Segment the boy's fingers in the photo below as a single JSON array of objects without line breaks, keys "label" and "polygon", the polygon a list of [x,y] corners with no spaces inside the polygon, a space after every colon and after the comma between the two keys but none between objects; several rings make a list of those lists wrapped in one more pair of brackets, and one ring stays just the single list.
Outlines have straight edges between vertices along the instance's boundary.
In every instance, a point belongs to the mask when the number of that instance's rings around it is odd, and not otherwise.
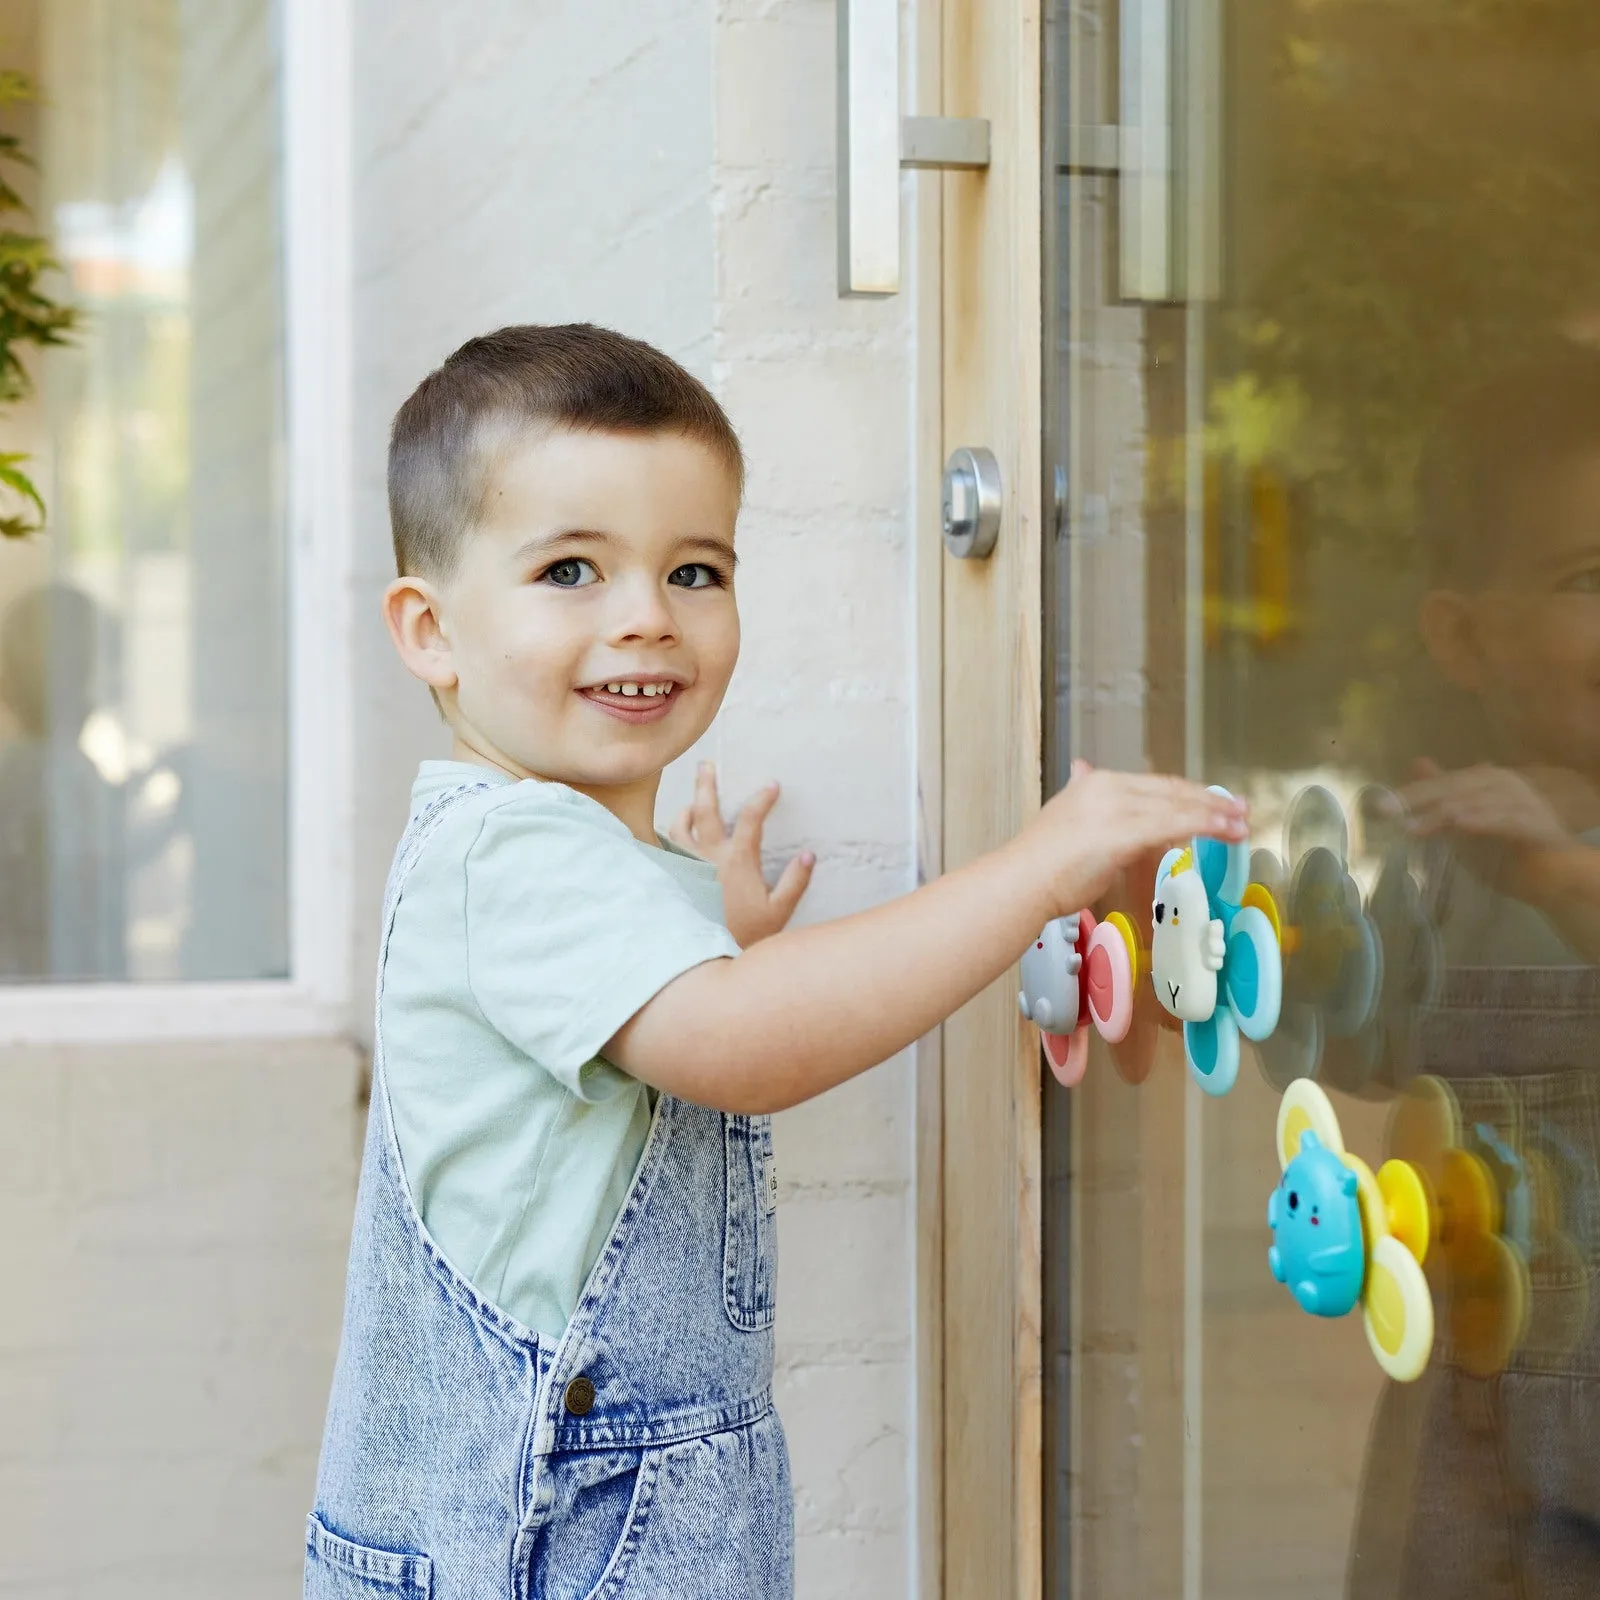
[{"label": "boy's fingers", "polygon": [[779,787],[775,782],[764,787],[742,808],[735,822],[734,837],[736,844],[754,851],[759,851],[765,821],[779,798]]},{"label": "boy's fingers", "polygon": [[1136,838],[1149,845],[1168,844],[1196,834],[1242,841],[1248,830],[1247,815],[1241,808],[1224,803],[1219,796],[1204,794],[1197,796],[1133,807],[1127,822]]},{"label": "boy's fingers", "polygon": [[810,852],[805,852],[789,860],[771,893],[771,901],[780,912],[786,921],[796,908],[810,882],[815,864],[815,856]]},{"label": "boy's fingers", "polygon": [[1239,797],[1218,794],[1201,785],[1186,779],[1153,775],[1137,775],[1129,781],[1129,800],[1143,802],[1159,809],[1182,812],[1184,816],[1246,817],[1249,811],[1248,803]]},{"label": "boy's fingers", "polygon": [[700,844],[713,846],[721,843],[725,837],[726,831],[720,811],[718,790],[714,764],[702,761],[696,773],[694,806],[696,834]]},{"label": "boy's fingers", "polygon": [[1469,802],[1482,796],[1504,794],[1506,790],[1503,780],[1472,771],[1445,775],[1410,785],[1402,791],[1401,799],[1414,810],[1422,810],[1433,806],[1448,805],[1461,801]]},{"label": "boy's fingers", "polygon": [[1452,809],[1442,797],[1410,808],[1406,817],[1406,827],[1409,832],[1419,835],[1432,835],[1452,825]]},{"label": "boy's fingers", "polygon": [[1133,815],[1153,827],[1169,825],[1204,833],[1214,824],[1241,825],[1248,819],[1248,806],[1238,799],[1221,796],[1181,780],[1175,780],[1181,786],[1141,797],[1130,805]]}]

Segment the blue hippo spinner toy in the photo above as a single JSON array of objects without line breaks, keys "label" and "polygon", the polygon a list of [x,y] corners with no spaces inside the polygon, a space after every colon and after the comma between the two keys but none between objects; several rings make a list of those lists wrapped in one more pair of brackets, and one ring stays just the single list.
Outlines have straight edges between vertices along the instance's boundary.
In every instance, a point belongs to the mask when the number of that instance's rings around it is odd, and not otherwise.
[{"label": "blue hippo spinner toy", "polygon": [[1282,998],[1283,979],[1279,916],[1271,895],[1262,885],[1251,883],[1249,844],[1202,837],[1185,849],[1168,852],[1158,871],[1152,915],[1151,973],[1158,1000],[1165,1010],[1183,1023],[1184,1048],[1192,1075],[1207,1093],[1220,1096],[1231,1090],[1238,1073],[1241,1034],[1257,1042],[1268,1037],[1277,1025]]},{"label": "blue hippo spinner toy", "polygon": [[1286,1285],[1304,1312],[1333,1319],[1360,1308],[1370,1348],[1381,1369],[1397,1382],[1412,1382],[1426,1369],[1434,1338],[1433,1305],[1423,1265],[1440,1231],[1442,1216],[1436,1195],[1417,1165],[1397,1157],[1384,1162],[1377,1173],[1345,1148],[1337,1115],[1325,1091],[1308,1078],[1291,1083],[1280,1104],[1275,1133],[1282,1178],[1269,1200],[1267,1219],[1274,1238],[1267,1257],[1273,1277]]},{"label": "blue hippo spinner toy", "polygon": [[1349,1313],[1359,1301],[1366,1272],[1357,1174],[1322,1143],[1309,1127],[1301,1133],[1300,1150],[1283,1173],[1281,1183],[1269,1198],[1268,1219],[1275,1241],[1269,1250],[1269,1266],[1277,1282],[1285,1283],[1301,1308],[1314,1316],[1337,1317]]}]

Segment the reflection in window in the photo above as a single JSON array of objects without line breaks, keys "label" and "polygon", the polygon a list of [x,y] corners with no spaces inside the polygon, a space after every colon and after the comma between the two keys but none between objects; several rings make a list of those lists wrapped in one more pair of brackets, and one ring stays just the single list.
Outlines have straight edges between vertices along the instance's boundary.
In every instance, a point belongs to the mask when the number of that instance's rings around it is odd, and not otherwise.
[{"label": "reflection in window", "polygon": [[287,970],[285,645],[277,42],[268,0],[0,0],[0,66],[25,70],[40,87],[38,104],[9,109],[5,120],[40,157],[30,204],[52,237],[82,323],[73,345],[39,364],[37,396],[0,419],[4,449],[28,449],[51,515],[46,536],[0,547],[0,980],[282,977]]}]

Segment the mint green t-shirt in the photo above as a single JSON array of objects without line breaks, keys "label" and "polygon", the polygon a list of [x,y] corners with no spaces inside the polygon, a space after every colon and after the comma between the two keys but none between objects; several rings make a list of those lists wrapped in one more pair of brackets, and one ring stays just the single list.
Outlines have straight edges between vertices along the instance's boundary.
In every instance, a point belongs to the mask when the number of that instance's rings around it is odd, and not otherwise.
[{"label": "mint green t-shirt", "polygon": [[413,817],[439,794],[471,782],[493,786],[456,804],[428,841],[405,885],[389,942],[380,1018],[385,1070],[402,1160],[422,1220],[446,1256],[482,1295],[542,1336],[559,1337],[615,1222],[645,1144],[652,1112],[647,1087],[598,1056],[605,1043],[659,990],[694,965],[739,953],[723,923],[720,892],[712,866],[676,851],[644,845],[602,805],[560,784],[516,781],[474,764],[423,762],[411,796]]}]

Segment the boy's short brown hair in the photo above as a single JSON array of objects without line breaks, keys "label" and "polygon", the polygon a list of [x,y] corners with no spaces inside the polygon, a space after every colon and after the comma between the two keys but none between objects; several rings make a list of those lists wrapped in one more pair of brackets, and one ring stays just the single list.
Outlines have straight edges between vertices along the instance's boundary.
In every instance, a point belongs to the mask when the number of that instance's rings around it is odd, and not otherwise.
[{"label": "boy's short brown hair", "polygon": [[508,442],[542,428],[628,433],[677,433],[704,443],[724,461],[740,494],[743,486],[743,458],[737,435],[722,408],[704,385],[678,363],[646,343],[595,325],[511,326],[467,341],[417,387],[395,416],[388,456],[388,493],[397,571],[446,578],[454,568],[463,538],[481,514],[484,496]]}]

